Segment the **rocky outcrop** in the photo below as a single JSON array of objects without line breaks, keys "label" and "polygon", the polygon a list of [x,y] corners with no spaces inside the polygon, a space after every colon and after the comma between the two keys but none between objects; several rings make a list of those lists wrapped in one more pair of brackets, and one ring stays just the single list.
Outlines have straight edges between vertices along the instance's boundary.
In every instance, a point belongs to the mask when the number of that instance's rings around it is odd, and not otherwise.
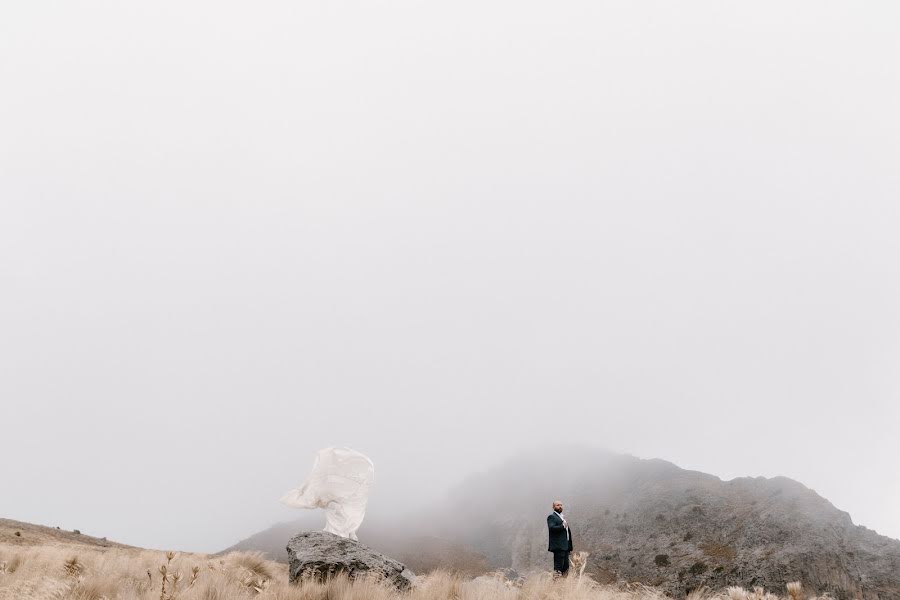
[{"label": "rocky outcrop", "polygon": [[[545,520],[552,499],[561,498],[573,530],[574,549],[590,552],[586,572],[601,582],[638,582],[658,586],[677,597],[704,585],[716,590],[728,586],[761,587],[782,593],[787,582],[800,580],[809,592],[828,593],[837,599],[900,600],[900,542],[853,523],[849,515],[797,481],[784,477],[747,477],[726,481],[704,473],[682,469],[669,462],[581,449],[566,451],[524,456],[468,480],[454,492],[454,501],[445,510],[447,515],[463,512],[467,506],[488,506],[492,509],[475,511],[462,523],[440,533],[455,542],[469,544],[487,556],[493,567],[511,567],[522,573],[551,568]],[[433,516],[434,522],[448,522],[449,517]]]},{"label": "rocky outcrop", "polygon": [[289,568],[289,578],[292,583],[304,578],[324,579],[343,572],[353,578],[365,575],[373,575],[389,582],[400,590],[407,590],[415,581],[415,575],[403,564],[369,548],[358,542],[323,531],[301,532],[291,538],[287,545]]}]

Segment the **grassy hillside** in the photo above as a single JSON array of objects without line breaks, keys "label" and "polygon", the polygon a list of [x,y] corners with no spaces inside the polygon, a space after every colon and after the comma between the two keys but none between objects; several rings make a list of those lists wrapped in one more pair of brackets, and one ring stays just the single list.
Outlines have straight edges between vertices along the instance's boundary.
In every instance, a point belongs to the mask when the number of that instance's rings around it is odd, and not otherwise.
[{"label": "grassy hillside", "polygon": [[[265,559],[254,553],[232,552],[222,556],[144,550],[61,530],[0,519],[0,600],[371,600],[466,600],[470,599],[529,600],[662,600],[666,597],[661,590],[639,585],[600,585],[588,577],[575,575],[556,581],[547,572],[513,583],[498,575],[471,579],[438,570],[419,578],[418,586],[401,595],[374,579],[350,581],[340,577],[325,583],[306,581],[298,585],[289,585],[286,565]],[[748,592],[738,587],[714,593],[701,589],[690,596],[691,600],[779,600],[777,596],[759,590]],[[796,586],[790,600],[809,600]]]},{"label": "grassy hillside", "polygon": [[81,547],[85,546],[100,548],[129,548],[129,546],[109,541],[105,538],[98,538],[83,534],[77,530],[71,531],[63,530],[57,527],[49,527],[0,518],[0,544],[15,547],[50,545],[57,545],[61,546],[70,545]]}]

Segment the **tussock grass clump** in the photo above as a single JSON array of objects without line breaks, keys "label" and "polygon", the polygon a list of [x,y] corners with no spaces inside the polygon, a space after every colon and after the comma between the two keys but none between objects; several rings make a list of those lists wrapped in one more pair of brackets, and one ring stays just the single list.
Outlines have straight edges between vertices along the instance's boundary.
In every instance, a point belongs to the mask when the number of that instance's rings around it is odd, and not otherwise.
[{"label": "tussock grass clump", "polygon": [[240,552],[231,554],[231,559],[234,563],[247,571],[255,578],[262,580],[269,580],[273,578],[272,572],[268,565],[271,563],[260,552]]},{"label": "tussock grass clump", "polygon": [[63,567],[65,572],[67,576],[72,577],[78,577],[82,572],[84,568],[84,565],[80,563],[77,556],[74,556],[64,562]]},{"label": "tussock grass clump", "polygon": [[74,600],[110,600],[114,599],[118,596],[120,587],[116,578],[100,575],[96,575],[86,578],[81,578],[69,589],[69,593],[62,597]]},{"label": "tussock grass clump", "polygon": [[791,600],[802,600],[802,587],[801,582],[797,581],[786,584],[787,590]]},{"label": "tussock grass clump", "polygon": [[0,572],[8,574],[13,574],[21,567],[23,560],[20,555],[14,555],[11,559],[0,564]]}]

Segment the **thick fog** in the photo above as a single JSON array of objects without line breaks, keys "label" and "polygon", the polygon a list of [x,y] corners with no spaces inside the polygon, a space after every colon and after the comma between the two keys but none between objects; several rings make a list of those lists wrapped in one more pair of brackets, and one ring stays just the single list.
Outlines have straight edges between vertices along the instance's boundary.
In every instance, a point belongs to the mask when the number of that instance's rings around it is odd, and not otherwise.
[{"label": "thick fog", "polygon": [[213,551],[296,513],[277,505],[279,495],[303,481],[318,448],[345,444],[369,454],[377,468],[371,511],[395,515],[438,500],[460,479],[523,451],[553,443],[584,442],[730,478],[748,475],[793,476],[880,533],[899,538],[900,366],[900,5],[892,2],[553,2],[274,1],[50,2],[33,0],[0,6],[0,458],[0,515],[156,548]]}]

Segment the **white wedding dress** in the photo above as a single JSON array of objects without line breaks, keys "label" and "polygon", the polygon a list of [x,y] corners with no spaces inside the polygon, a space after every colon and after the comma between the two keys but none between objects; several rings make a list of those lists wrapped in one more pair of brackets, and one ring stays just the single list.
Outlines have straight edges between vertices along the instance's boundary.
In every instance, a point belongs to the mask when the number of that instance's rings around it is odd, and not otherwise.
[{"label": "white wedding dress", "polygon": [[358,539],[356,533],[363,520],[370,488],[374,483],[374,464],[366,455],[347,447],[330,447],[317,451],[312,472],[302,486],[288,492],[281,497],[280,502],[292,507],[305,509],[324,508],[326,513],[326,524],[324,531],[354,540]]}]

